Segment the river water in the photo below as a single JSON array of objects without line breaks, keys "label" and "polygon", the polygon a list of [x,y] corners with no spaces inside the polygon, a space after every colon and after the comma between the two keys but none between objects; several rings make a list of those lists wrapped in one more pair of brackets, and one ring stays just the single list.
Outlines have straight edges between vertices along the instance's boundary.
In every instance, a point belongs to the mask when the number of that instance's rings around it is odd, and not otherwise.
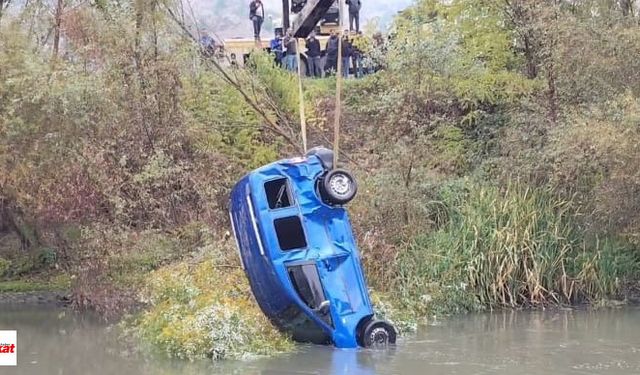
[{"label": "river water", "polygon": [[121,355],[124,351],[113,334],[103,325],[91,318],[51,307],[12,307],[0,305],[0,329],[18,329],[18,366],[0,368],[0,374],[54,374],[58,375],[93,374],[285,374],[458,374],[462,375],[477,374],[640,374],[640,309],[630,307],[622,309],[589,311],[505,312],[464,316],[450,319],[424,327],[418,333],[402,339],[394,349],[383,351],[359,350],[341,350],[317,346],[301,346],[296,353],[248,361],[229,361],[216,365],[206,361],[192,363]]}]

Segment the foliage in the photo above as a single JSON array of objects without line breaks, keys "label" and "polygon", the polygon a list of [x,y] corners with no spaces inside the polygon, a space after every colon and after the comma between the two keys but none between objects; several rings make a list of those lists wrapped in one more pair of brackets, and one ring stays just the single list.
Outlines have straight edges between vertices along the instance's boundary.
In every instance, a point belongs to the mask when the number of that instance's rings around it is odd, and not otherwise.
[{"label": "foliage", "polygon": [[169,265],[183,260],[201,252],[212,251],[217,240],[215,234],[201,223],[194,222],[182,227],[176,227],[169,233],[156,230],[140,231],[125,231],[102,227],[84,228],[81,237],[74,244],[74,251],[77,255],[79,264],[72,270],[76,279],[72,291],[76,307],[96,309],[108,318],[118,318],[128,312],[132,312],[142,304],[137,292],[145,286],[150,273]]},{"label": "foliage", "polygon": [[[622,13],[615,2],[583,2],[572,4],[519,0],[504,2],[455,0],[446,2],[424,0],[403,12],[396,22],[392,36],[385,46],[384,72],[347,85],[347,125],[344,140],[359,163],[360,199],[352,208],[366,270],[376,290],[401,294],[400,304],[420,313],[470,311],[498,305],[537,305],[621,297],[624,279],[637,279],[637,238],[636,170],[638,152],[634,144],[638,113],[635,80],[627,80],[639,71],[627,56],[613,51],[636,50],[637,20]],[[533,270],[522,260],[528,248],[545,259]],[[504,203],[494,214],[514,220],[495,223],[492,201]],[[498,265],[511,265],[520,272],[504,274]],[[550,235],[544,228],[557,228],[569,237]],[[561,283],[568,278],[574,283],[569,293]],[[463,176],[477,183],[456,183]],[[527,279],[527,270],[540,278]],[[530,243],[518,236],[528,234]],[[511,232],[509,239],[499,236]]]},{"label": "foliage", "polygon": [[396,116],[416,116],[405,120],[410,127],[422,127],[435,119],[442,118],[454,119],[458,125],[468,127],[476,123],[476,118],[484,113],[490,113],[495,106],[507,104],[531,93],[538,87],[537,82],[525,78],[516,70],[519,58],[511,49],[512,31],[507,28],[501,12],[494,2],[457,0],[449,4],[433,1],[422,1],[405,13],[397,22],[392,42],[389,47],[386,72],[383,79],[394,87],[394,91],[381,90],[388,98],[383,97],[372,103],[379,103]]},{"label": "foliage", "polygon": [[640,160],[640,156],[637,151],[638,119],[640,112],[640,103],[637,98],[629,93],[608,100],[584,113],[571,115],[571,122],[553,132],[553,137],[548,147],[548,164],[552,171],[551,183],[565,195],[574,194],[585,211],[584,223],[593,231],[618,234],[637,246],[640,221],[636,214],[640,206],[638,198],[638,186],[640,179],[636,166]]},{"label": "foliage", "polygon": [[9,260],[2,258],[0,258],[0,277],[4,277],[7,272],[10,268],[11,267],[11,263]]},{"label": "foliage", "polygon": [[246,279],[242,270],[237,265],[232,268],[208,257],[204,260],[195,264],[182,263],[164,268],[151,274],[148,280],[146,291],[150,309],[142,315],[136,323],[136,329],[139,336],[155,348],[164,352],[169,356],[193,360],[199,358],[211,358],[215,360],[234,358],[243,358],[256,355],[272,355],[279,352],[291,350],[291,343],[273,328],[252,299]]},{"label": "foliage", "polygon": [[260,122],[255,112],[248,108],[238,92],[226,85],[221,85],[217,76],[211,72],[202,69],[195,78],[188,77],[183,82],[185,92],[183,96],[190,136],[196,142],[195,147],[198,153],[215,157],[221,153],[231,156],[234,162],[245,168],[254,168],[274,159],[276,155],[275,145],[269,145],[259,141],[260,137]]},{"label": "foliage", "polygon": [[385,320],[391,323],[398,332],[400,336],[406,335],[417,331],[418,321],[413,313],[406,309],[401,308],[397,302],[392,302],[391,296],[378,293],[374,291],[371,291],[371,297],[374,308],[375,315],[377,319]]}]

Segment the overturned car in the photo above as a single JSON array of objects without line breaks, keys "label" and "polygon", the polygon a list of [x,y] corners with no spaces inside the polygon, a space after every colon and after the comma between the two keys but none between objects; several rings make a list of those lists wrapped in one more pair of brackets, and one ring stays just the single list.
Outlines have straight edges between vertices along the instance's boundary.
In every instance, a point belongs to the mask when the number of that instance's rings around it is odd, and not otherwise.
[{"label": "overturned car", "polygon": [[243,267],[248,277],[252,291],[261,309],[279,329],[288,333],[297,341],[333,345],[342,348],[381,346],[396,343],[396,329],[387,322],[375,319],[357,248],[347,213],[343,206],[353,199],[357,190],[356,182],[349,172],[333,168],[333,152],[322,147],[310,151],[305,157],[278,161],[249,173],[236,184],[231,193],[230,216]]}]

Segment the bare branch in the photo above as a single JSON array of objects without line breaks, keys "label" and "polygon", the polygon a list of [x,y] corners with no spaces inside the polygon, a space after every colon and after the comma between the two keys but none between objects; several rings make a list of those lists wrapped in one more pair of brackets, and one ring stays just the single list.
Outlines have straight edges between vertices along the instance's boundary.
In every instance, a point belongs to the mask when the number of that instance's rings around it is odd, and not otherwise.
[{"label": "bare branch", "polygon": [[[272,120],[258,102],[252,99],[243,88],[239,81],[230,76],[228,72],[215,60],[207,58],[203,58],[205,65],[218,73],[222,77],[224,81],[237,91],[242,96],[244,100],[263,120],[267,124],[267,128],[284,139],[299,152],[302,153],[302,149],[299,143],[294,136],[290,134],[276,122]],[[165,8],[173,21],[180,27],[187,38],[198,45],[202,55],[204,56],[204,51],[200,45],[198,39],[179,18],[172,9],[165,5]],[[288,123],[287,119],[278,112],[275,114],[282,123]]]}]

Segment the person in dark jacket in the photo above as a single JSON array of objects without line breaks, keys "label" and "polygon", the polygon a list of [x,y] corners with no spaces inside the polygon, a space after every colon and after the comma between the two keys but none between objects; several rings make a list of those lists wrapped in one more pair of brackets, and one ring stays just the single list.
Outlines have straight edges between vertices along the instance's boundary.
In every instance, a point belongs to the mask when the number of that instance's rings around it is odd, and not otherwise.
[{"label": "person in dark jacket", "polygon": [[237,60],[237,55],[235,53],[231,53],[230,56],[230,64],[232,68],[238,68],[239,66]]},{"label": "person in dark jacket", "polygon": [[201,34],[200,43],[203,55],[206,57],[213,57],[215,52],[216,48],[215,40],[210,36],[208,34],[205,30]]},{"label": "person in dark jacket", "polygon": [[307,59],[308,75],[314,77],[322,77],[321,65],[321,49],[319,40],[315,38],[315,33],[312,32],[306,42],[307,53],[306,51]]},{"label": "person in dark jacket", "polygon": [[253,23],[255,41],[259,41],[260,39],[261,29],[265,14],[264,13],[264,8],[261,0],[252,0],[249,6],[250,14],[250,18]]},{"label": "person in dark jacket", "polygon": [[356,31],[356,32],[360,31],[359,13],[361,8],[361,0],[346,0],[346,4],[348,5],[350,25],[350,31]]},{"label": "person in dark jacket", "polygon": [[356,78],[361,78],[365,73],[365,69],[364,65],[365,61],[365,56],[370,55],[371,51],[371,45],[369,40],[362,32],[358,32],[353,35],[351,40],[352,48],[352,62],[354,74]]},{"label": "person in dark jacket", "polygon": [[344,78],[348,78],[350,69],[350,60],[353,54],[353,47],[349,38],[349,34],[347,30],[345,30],[344,35],[342,41],[342,74]]},{"label": "person in dark jacket", "polygon": [[331,31],[330,36],[326,44],[326,51],[325,49],[326,54],[325,73],[330,74],[337,71],[337,65],[339,42],[339,38],[337,34],[333,31]]}]

